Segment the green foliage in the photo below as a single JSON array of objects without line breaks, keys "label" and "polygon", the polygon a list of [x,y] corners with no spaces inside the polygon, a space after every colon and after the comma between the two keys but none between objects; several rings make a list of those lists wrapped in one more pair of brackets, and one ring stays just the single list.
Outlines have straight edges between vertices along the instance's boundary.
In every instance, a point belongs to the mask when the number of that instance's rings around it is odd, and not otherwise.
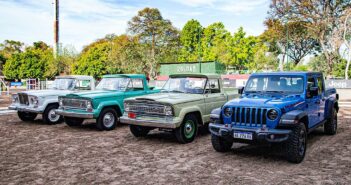
[{"label": "green foliage", "polygon": [[12,54],[5,64],[3,72],[7,79],[12,79],[35,78],[52,78],[57,74],[57,70],[55,70],[54,60],[53,56],[52,51],[49,47],[38,47],[34,46],[26,48],[24,52]]},{"label": "green foliage", "polygon": [[181,62],[191,62],[198,61],[199,59],[199,53],[201,49],[201,39],[203,31],[203,27],[201,25],[197,20],[191,19],[184,26],[180,34],[180,42],[182,47],[178,59]]},{"label": "green foliage", "polygon": [[293,69],[293,71],[309,71],[309,69],[307,65],[296,65]]}]

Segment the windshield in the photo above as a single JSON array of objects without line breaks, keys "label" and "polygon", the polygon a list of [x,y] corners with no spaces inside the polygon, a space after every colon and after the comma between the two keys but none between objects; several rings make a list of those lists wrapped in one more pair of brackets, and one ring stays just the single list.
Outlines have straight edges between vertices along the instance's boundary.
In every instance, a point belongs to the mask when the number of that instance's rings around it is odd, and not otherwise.
[{"label": "windshield", "polygon": [[69,78],[58,78],[60,79],[55,79],[52,84],[51,86],[51,90],[52,89],[67,90],[75,88],[74,87],[74,83],[75,79]]},{"label": "windshield", "polygon": [[130,79],[128,78],[103,78],[97,86],[96,89],[101,90],[113,90],[124,91],[126,88],[128,84]]},{"label": "windshield", "polygon": [[161,92],[184,93],[197,94],[203,94],[207,78],[201,78],[185,77],[183,78],[170,78],[165,84],[161,90]]},{"label": "windshield", "polygon": [[304,87],[303,78],[299,76],[277,76],[274,75],[270,76],[254,76],[249,79],[245,88],[245,93],[266,92],[288,93],[303,93]]}]

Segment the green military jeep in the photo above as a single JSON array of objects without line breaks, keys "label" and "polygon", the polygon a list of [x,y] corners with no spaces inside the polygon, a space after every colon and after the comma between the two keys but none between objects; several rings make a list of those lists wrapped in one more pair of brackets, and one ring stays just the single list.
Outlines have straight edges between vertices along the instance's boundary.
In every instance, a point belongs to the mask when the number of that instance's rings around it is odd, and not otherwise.
[{"label": "green military jeep", "polygon": [[119,117],[123,114],[124,110],[123,100],[126,98],[160,92],[149,87],[148,86],[145,75],[131,74],[116,74],[114,75],[105,75],[97,86],[96,90],[87,92],[74,93],[59,97],[59,109],[56,110],[56,114],[64,116],[64,119],[67,125],[72,126],[79,126],[83,123],[84,119],[96,119],[96,125],[99,130],[113,130],[116,126],[119,120]]}]

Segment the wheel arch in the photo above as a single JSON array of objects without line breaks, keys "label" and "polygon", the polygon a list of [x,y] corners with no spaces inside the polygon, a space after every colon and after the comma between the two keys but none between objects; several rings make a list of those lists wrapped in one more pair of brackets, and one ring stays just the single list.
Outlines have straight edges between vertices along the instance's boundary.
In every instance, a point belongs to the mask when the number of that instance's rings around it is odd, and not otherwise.
[{"label": "wheel arch", "polygon": [[184,119],[187,115],[188,115],[192,114],[196,116],[196,117],[199,121],[199,123],[197,124],[204,125],[201,113],[200,111],[193,111],[191,112],[187,112],[184,116],[183,121]]},{"label": "wheel arch", "polygon": [[123,115],[120,107],[118,106],[120,105],[105,105],[107,106],[103,106],[101,109],[100,114],[104,109],[111,108],[113,109],[117,112],[118,116],[122,116]]}]

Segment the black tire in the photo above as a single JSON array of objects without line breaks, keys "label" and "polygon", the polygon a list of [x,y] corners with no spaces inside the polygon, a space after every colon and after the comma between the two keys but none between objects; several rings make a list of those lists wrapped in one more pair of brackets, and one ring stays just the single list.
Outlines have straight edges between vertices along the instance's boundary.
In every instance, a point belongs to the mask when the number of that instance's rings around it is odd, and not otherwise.
[{"label": "black tire", "polygon": [[297,124],[292,130],[291,134],[290,134],[286,144],[286,157],[288,161],[294,163],[298,163],[302,162],[305,156],[307,145],[307,132],[304,124],[302,123]]},{"label": "black tire", "polygon": [[324,132],[329,135],[335,135],[337,130],[337,110],[335,109],[332,110],[333,115],[332,115],[330,119],[329,117],[327,121],[324,125]]},{"label": "black tire", "polygon": [[80,118],[66,117],[64,117],[64,120],[67,125],[71,127],[74,127],[81,126],[84,120],[85,119]]},{"label": "black tire", "polygon": [[129,125],[131,133],[136,137],[143,137],[148,136],[146,135],[150,132],[151,128],[146,127],[142,126],[134,125]]},{"label": "black tire", "polygon": [[212,134],[211,135],[211,142],[214,149],[218,152],[226,152],[230,151],[233,144],[233,141],[230,141],[216,135]]},{"label": "black tire", "polygon": [[46,124],[51,124],[49,125],[61,123],[63,120],[63,116],[57,115],[53,115],[53,111],[57,109],[58,109],[59,105],[55,104],[51,104],[53,105],[48,105],[43,113],[43,122]]},{"label": "black tire", "polygon": [[37,116],[37,114],[35,113],[26,112],[18,111],[17,113],[19,118],[23,121],[27,122],[29,121],[33,121]]},{"label": "black tire", "polygon": [[111,108],[106,108],[102,110],[97,120],[96,125],[97,128],[102,131],[103,130],[107,130],[107,131],[115,129],[115,128],[117,125],[119,118],[119,117],[115,109]]},{"label": "black tire", "polygon": [[179,127],[175,129],[175,135],[178,141],[183,144],[192,142],[195,138],[197,134],[198,130],[198,122],[197,117],[193,114],[189,114],[185,116],[183,122]]}]

